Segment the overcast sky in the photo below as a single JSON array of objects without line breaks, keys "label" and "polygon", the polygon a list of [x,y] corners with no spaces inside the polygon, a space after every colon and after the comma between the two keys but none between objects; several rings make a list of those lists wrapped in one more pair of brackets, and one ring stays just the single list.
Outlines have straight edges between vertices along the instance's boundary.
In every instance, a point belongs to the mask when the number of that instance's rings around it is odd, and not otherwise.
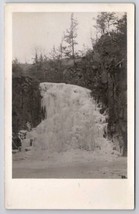
[{"label": "overcast sky", "polygon": [[[13,16],[13,59],[17,57],[20,62],[26,62],[24,61],[30,62],[34,55],[36,48],[43,53],[47,54],[52,50],[53,46],[58,47],[61,41],[64,32],[70,25],[70,19],[71,13],[15,13]],[[78,35],[77,39],[78,43],[76,47],[77,50],[81,50],[84,44],[89,47],[91,47],[91,40],[90,42],[91,30],[94,37],[95,35],[95,30],[92,26],[96,23],[93,19],[98,14],[94,13],[74,13],[74,17],[78,20],[78,27],[77,31]]]},{"label": "overcast sky", "polygon": [[[13,16],[13,59],[17,58],[21,62],[32,62],[32,58],[33,58],[35,53],[35,49],[44,54],[48,56],[53,48],[53,46],[58,47],[60,43],[64,33],[70,26],[70,21],[71,13],[60,12],[58,13],[23,13],[14,13]],[[96,38],[96,29],[93,27],[96,23],[95,18],[97,17],[97,13],[85,13],[74,13],[74,18],[76,18],[78,22],[77,31],[78,37],[77,35],[77,40],[78,44],[74,50],[82,50],[84,44],[90,48],[91,46],[91,42],[90,37]],[[121,17],[122,13],[117,13],[116,15]]]}]

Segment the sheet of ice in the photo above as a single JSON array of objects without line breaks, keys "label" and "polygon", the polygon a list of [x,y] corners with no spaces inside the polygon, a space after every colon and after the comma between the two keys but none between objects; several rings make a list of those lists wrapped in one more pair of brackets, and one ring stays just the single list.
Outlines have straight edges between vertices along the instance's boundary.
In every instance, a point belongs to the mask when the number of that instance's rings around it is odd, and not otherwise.
[{"label": "sheet of ice", "polygon": [[61,83],[40,83],[40,90],[42,98],[41,103],[42,108],[46,109],[45,115],[45,119],[35,128],[31,134],[34,138],[33,146],[34,152],[37,151],[41,154],[47,154],[50,152],[60,152],[78,150],[83,150],[90,151],[101,150],[102,153],[107,153],[111,152],[112,148],[112,144],[108,140],[103,137],[104,131],[104,126],[106,129],[107,125],[105,121],[105,116],[99,113],[99,111],[96,107],[95,101],[93,99],[90,94],[91,91],[85,88],[74,85],[67,84]]}]

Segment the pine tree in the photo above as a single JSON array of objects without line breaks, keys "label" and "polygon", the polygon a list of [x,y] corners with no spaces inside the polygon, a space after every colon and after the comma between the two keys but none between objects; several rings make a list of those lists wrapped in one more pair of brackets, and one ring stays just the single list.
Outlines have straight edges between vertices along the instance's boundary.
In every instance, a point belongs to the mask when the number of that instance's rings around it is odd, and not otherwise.
[{"label": "pine tree", "polygon": [[111,26],[114,26],[116,19],[115,14],[114,12],[110,13],[106,12],[101,12],[97,17],[96,21],[96,25],[94,26],[101,35],[104,35],[105,33],[109,33],[111,29]]},{"label": "pine tree", "polygon": [[64,37],[65,42],[69,45],[67,47],[66,45],[65,51],[65,55],[70,58],[74,60],[74,64],[75,62],[75,45],[77,45],[78,44],[76,40],[77,36],[77,27],[78,23],[76,19],[75,20],[74,15],[72,12],[71,16],[71,20],[69,29],[67,29]]}]

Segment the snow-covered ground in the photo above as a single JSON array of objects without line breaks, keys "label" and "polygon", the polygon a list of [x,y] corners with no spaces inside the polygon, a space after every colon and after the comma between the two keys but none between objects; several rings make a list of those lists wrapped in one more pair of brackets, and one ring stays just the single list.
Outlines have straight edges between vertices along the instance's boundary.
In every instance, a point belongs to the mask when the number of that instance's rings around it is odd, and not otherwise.
[{"label": "snow-covered ground", "polygon": [[46,108],[45,118],[32,132],[28,133],[28,138],[33,138],[33,147],[31,151],[18,153],[13,155],[13,177],[62,177],[89,177],[87,178],[117,177],[122,175],[126,176],[126,158],[119,157],[119,153],[113,150],[113,144],[107,139],[103,137],[104,129],[107,130],[106,115],[99,114],[99,110],[90,94],[90,90],[78,86],[61,83],[40,83],[40,89],[42,97],[42,109]]}]

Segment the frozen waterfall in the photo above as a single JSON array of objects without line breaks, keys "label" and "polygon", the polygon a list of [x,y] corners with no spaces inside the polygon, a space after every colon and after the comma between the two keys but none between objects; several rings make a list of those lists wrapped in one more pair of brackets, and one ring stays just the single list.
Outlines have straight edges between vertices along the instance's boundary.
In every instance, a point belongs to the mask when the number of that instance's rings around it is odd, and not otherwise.
[{"label": "frozen waterfall", "polygon": [[61,83],[40,83],[40,90],[42,98],[41,103],[44,115],[44,119],[34,130],[35,134],[34,143],[33,145],[35,150],[40,150],[55,151],[60,152],[69,150],[74,149],[88,150],[93,151],[97,149],[101,150],[105,149],[107,144],[107,151],[110,146],[107,140],[103,137],[104,131],[104,127],[106,128],[105,116],[100,114],[93,99],[90,95],[90,90],[79,86]]}]

